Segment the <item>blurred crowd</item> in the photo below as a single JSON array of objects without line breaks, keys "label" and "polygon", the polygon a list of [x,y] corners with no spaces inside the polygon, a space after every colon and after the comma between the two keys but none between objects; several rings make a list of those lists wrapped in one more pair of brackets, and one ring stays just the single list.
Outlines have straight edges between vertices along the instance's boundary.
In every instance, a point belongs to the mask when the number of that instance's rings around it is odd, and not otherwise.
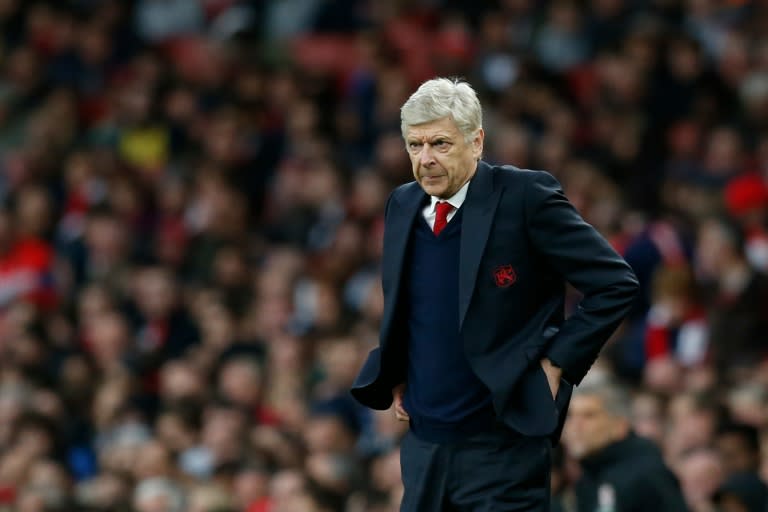
[{"label": "blurred crowd", "polygon": [[[383,207],[390,189],[412,177],[399,130],[399,107],[420,82],[436,75],[466,77],[479,92],[485,109],[486,161],[549,170],[560,180],[572,202],[630,262],[641,281],[642,297],[589,376],[592,383],[619,381],[630,390],[632,430],[653,440],[679,482],[692,512],[709,512],[737,473],[749,472],[752,491],[768,477],[768,221],[768,6],[763,0],[0,0],[0,509],[22,512],[395,512],[401,496],[398,443],[406,427],[390,412],[365,411],[347,393],[366,352],[376,345],[382,304],[379,276]],[[566,426],[565,441],[556,453],[553,489],[563,510],[574,510],[573,485],[583,471],[568,449],[579,436]]]}]

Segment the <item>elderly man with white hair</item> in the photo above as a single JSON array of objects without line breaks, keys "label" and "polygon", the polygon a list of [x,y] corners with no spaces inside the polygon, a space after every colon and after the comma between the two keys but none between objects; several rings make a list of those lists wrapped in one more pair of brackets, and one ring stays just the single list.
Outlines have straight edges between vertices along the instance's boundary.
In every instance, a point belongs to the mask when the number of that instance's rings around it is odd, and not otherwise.
[{"label": "elderly man with white hair", "polygon": [[[627,264],[595,229],[585,222],[567,199],[556,180],[546,172],[491,165],[482,160],[484,134],[480,101],[469,83],[440,77],[423,83],[401,108],[401,128],[415,181],[396,188],[386,204],[382,272],[384,304],[379,346],[370,353],[351,390],[361,403],[375,409],[388,409],[394,401],[394,415],[411,426],[401,445],[401,461],[404,490],[402,511],[549,511],[550,446],[559,436],[572,387],[585,376],[604,343],[625,316],[637,291],[637,280]],[[564,299],[566,282],[581,291],[584,297],[575,313],[565,320]]]}]

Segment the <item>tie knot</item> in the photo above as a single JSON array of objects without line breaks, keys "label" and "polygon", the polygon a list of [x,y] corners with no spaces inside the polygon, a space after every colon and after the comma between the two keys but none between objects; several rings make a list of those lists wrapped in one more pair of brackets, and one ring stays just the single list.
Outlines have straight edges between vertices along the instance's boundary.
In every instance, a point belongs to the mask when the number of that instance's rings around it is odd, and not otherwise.
[{"label": "tie knot", "polygon": [[446,202],[438,202],[436,205],[437,218],[447,218],[447,215],[452,211],[453,207],[450,203]]}]

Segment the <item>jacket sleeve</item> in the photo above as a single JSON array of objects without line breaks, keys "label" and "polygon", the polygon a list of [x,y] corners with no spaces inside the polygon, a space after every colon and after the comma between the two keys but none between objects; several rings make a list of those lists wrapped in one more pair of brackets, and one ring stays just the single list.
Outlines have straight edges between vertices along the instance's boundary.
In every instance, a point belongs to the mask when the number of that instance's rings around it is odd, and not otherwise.
[{"label": "jacket sleeve", "polygon": [[563,370],[563,378],[573,384],[579,384],[595,360],[604,344],[628,312],[638,289],[637,279],[627,263],[592,226],[585,222],[565,196],[557,180],[546,172],[534,172],[526,183],[525,212],[529,236],[537,252],[568,282],[584,295],[575,312],[563,324],[544,355]]}]

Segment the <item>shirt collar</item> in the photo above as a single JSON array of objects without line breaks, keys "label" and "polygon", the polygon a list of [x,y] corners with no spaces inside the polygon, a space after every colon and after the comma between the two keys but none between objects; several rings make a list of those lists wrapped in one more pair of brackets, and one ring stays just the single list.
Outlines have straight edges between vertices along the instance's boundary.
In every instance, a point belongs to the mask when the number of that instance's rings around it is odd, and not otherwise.
[{"label": "shirt collar", "polygon": [[469,179],[455,194],[446,200],[444,200],[435,196],[430,196],[431,199],[430,212],[434,212],[436,208],[436,204],[441,201],[449,202],[454,209],[458,210],[462,205],[466,198],[467,193],[470,181]]}]

